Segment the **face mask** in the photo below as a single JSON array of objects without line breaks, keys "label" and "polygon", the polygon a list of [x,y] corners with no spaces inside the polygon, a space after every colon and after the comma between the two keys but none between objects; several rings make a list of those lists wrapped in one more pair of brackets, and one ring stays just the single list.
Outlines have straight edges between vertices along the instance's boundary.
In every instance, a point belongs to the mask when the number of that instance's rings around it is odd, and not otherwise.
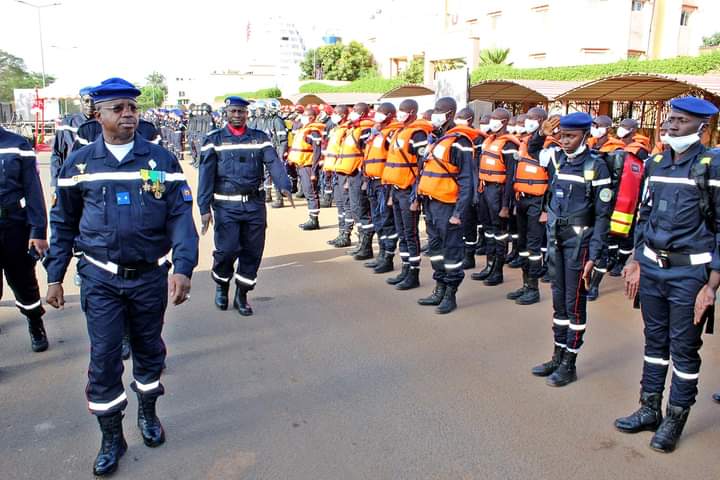
[{"label": "face mask", "polygon": [[410,114],[406,112],[402,111],[398,111],[397,114],[397,120],[401,122],[405,122],[410,116]]},{"label": "face mask", "polygon": [[510,134],[515,134],[516,132],[516,127],[511,125],[507,127],[507,132]]},{"label": "face mask", "polygon": [[660,142],[665,145],[668,145],[670,136],[666,134],[660,136]]},{"label": "face mask", "polygon": [[540,125],[539,121],[531,119],[526,119],[524,124],[525,130],[528,133],[533,133],[538,129]]},{"label": "face mask", "polygon": [[581,143],[581,144],[574,152],[570,153],[564,150],[569,160],[577,157],[583,153],[584,153],[587,148],[587,147],[585,143],[587,134],[586,134]]},{"label": "face mask", "polygon": [[600,138],[604,136],[607,132],[607,128],[605,127],[591,127],[591,136],[594,138]]},{"label": "face mask", "polygon": [[515,129],[515,133],[520,135],[525,133],[525,129],[524,125],[522,126],[518,126],[516,125]]},{"label": "face mask", "polygon": [[466,119],[456,118],[455,120],[455,124],[457,125],[468,126],[469,124],[468,120]]},{"label": "face mask", "polygon": [[630,132],[630,131],[625,128],[621,126],[617,129],[616,133],[618,137],[619,138],[623,138],[627,136]]},{"label": "face mask", "polygon": [[320,122],[324,122],[327,118],[327,114],[325,112],[321,112],[318,117],[318,121]]},{"label": "face mask", "polygon": [[662,136],[663,142],[670,146],[675,153],[682,153],[689,149],[692,145],[700,141],[700,137],[698,133],[694,133],[692,134],[680,137],[672,137],[668,135],[663,137]]},{"label": "face mask", "polygon": [[489,127],[491,132],[497,132],[503,128],[503,121],[498,119],[491,119],[489,123]]},{"label": "face mask", "polygon": [[309,122],[309,118],[306,116],[302,116],[300,119],[301,124],[304,126],[306,126]]},{"label": "face mask", "polygon": [[387,115],[379,112],[374,115],[374,121],[377,123],[382,123],[387,119]]},{"label": "face mask", "polygon": [[447,119],[447,114],[445,113],[433,113],[431,118],[431,122],[434,127],[438,128],[445,124]]},{"label": "face mask", "polygon": [[354,111],[350,113],[348,117],[351,122],[354,122],[360,119],[361,115],[358,113]]},{"label": "face mask", "polygon": [[480,131],[481,131],[484,133],[488,133],[490,130],[490,125],[488,124],[480,124],[479,127]]},{"label": "face mask", "polygon": [[336,125],[337,125],[341,122],[342,118],[341,115],[337,114],[333,114],[331,117],[331,121]]}]

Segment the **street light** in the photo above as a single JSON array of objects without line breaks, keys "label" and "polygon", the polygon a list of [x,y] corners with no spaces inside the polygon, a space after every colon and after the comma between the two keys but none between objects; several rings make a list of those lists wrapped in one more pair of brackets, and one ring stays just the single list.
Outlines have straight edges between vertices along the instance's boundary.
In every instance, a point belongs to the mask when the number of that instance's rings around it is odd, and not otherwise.
[{"label": "street light", "polygon": [[45,70],[44,57],[43,39],[42,34],[41,13],[41,9],[50,7],[59,6],[62,4],[58,2],[48,4],[38,5],[22,0],[15,0],[16,2],[37,9],[38,21],[39,34],[40,46],[41,60],[42,70],[42,87],[45,88],[46,86]]}]

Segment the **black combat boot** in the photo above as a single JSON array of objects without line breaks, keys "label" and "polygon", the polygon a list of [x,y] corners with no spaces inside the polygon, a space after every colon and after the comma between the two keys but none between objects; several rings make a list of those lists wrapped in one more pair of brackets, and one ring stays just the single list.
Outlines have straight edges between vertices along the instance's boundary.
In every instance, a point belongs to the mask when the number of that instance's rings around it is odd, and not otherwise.
[{"label": "black combat boot", "polygon": [[461,267],[465,270],[469,269],[473,269],[476,267],[475,254],[475,249],[466,247],[464,259]]},{"label": "black combat boot", "polygon": [[305,223],[299,225],[300,229],[305,231],[316,230],[320,229],[319,220],[320,219],[316,216],[312,216],[312,214]]},{"label": "black combat boot", "polygon": [[335,246],[338,241],[342,238],[344,232],[340,231],[337,236],[333,239],[329,240],[326,242],[328,245]]},{"label": "black combat boot", "polygon": [[509,267],[514,269],[521,268],[525,265],[526,261],[526,259],[518,254],[512,261],[511,260],[508,264]]},{"label": "black combat boot", "polygon": [[487,246],[484,234],[481,230],[478,234],[478,242],[475,251],[475,255],[479,256],[486,255]]},{"label": "black combat boot", "polygon": [[550,386],[557,387],[563,387],[577,380],[576,367],[576,363],[577,353],[565,351],[559,366],[547,379],[546,383]]},{"label": "black combat boot", "polygon": [[398,290],[407,290],[416,288],[420,286],[419,279],[419,275],[420,271],[419,267],[411,267],[409,271],[402,281],[394,286]]},{"label": "black combat boot", "polygon": [[346,253],[351,256],[355,256],[361,249],[364,241],[365,236],[364,230],[360,229],[357,231],[358,240],[355,246],[355,247],[347,251]]},{"label": "black combat boot", "polygon": [[393,263],[394,254],[385,252],[385,254],[382,258],[380,262],[379,262],[372,271],[376,274],[381,274],[390,272],[394,270],[394,261]]},{"label": "black combat boot", "polygon": [[342,232],[337,240],[334,244],[335,249],[336,248],[342,248],[349,247],[351,244],[350,232]]},{"label": "black combat boot", "polygon": [[489,276],[482,282],[487,286],[494,286],[502,284],[504,280],[503,275],[503,271],[504,261],[500,258],[496,258]]},{"label": "black combat boot", "polygon": [[386,283],[392,285],[396,285],[401,283],[405,278],[408,274],[411,268],[409,263],[403,263],[401,271],[397,276],[386,279]]},{"label": "black combat boot", "polygon": [[515,303],[519,305],[531,305],[539,302],[540,298],[539,287],[537,278],[528,278],[527,283],[527,288],[523,295],[516,299]]},{"label": "black combat boot", "polygon": [[524,295],[528,287],[528,272],[524,269],[522,274],[523,282],[523,286],[520,288],[507,294],[506,297],[509,300],[515,300],[519,298]]},{"label": "black combat boot", "polygon": [[325,194],[320,197],[319,204],[320,202],[320,208],[328,208],[332,207],[332,195]]},{"label": "black combat boot", "polygon": [[127,444],[123,436],[122,421],[123,415],[121,411],[110,415],[97,417],[102,434],[101,447],[93,465],[93,473],[97,476],[103,476],[111,474],[117,470],[120,458],[124,455],[127,449]]},{"label": "black combat boot", "polygon": [[643,431],[656,431],[663,419],[662,412],[662,393],[650,393],[641,391],[640,398],[640,408],[629,416],[616,419],[614,426],[620,431],[626,433],[635,433]]},{"label": "black combat boot", "polygon": [[274,200],[271,205],[272,208],[283,208],[284,206],[284,202],[282,194],[280,192],[276,192],[276,195]]},{"label": "black combat boot", "polygon": [[380,248],[376,257],[373,259],[366,261],[363,265],[364,267],[374,269],[382,260],[386,253],[384,249]]},{"label": "black combat boot", "polygon": [[229,295],[229,283],[222,284],[216,284],[215,301],[215,305],[218,309],[223,310],[227,310],[229,301],[228,297]]},{"label": "black combat boot", "polygon": [[650,447],[655,450],[664,453],[669,453],[674,451],[679,440],[687,420],[690,410],[689,406],[686,408],[672,405],[668,403],[666,410],[666,415],[660,424],[650,443]]},{"label": "black combat boot", "polygon": [[550,361],[540,364],[532,368],[531,373],[536,376],[543,377],[549,376],[555,372],[559,367],[564,355],[565,349],[562,347],[555,345],[553,355]]},{"label": "black combat boot", "polygon": [[456,299],[456,294],[458,287],[449,285],[446,288],[443,298],[440,304],[436,307],[435,312],[438,314],[446,314],[451,312],[457,308]]},{"label": "black combat boot", "polygon": [[[516,260],[518,258],[519,254],[517,246],[518,240],[517,238],[513,238],[512,240],[510,252],[507,253],[505,257],[505,262],[509,264]],[[515,268],[519,268],[517,267],[512,267]]]},{"label": "black combat boot", "polygon": [[373,233],[365,233],[362,238],[360,245],[360,249],[353,255],[353,259],[359,261],[371,259],[374,257],[372,244],[373,238]]},{"label": "black combat boot", "polygon": [[41,316],[37,316],[33,318],[28,318],[28,329],[31,342],[31,348],[33,352],[42,352],[48,350],[49,344],[44,326],[43,320]]},{"label": "black combat boot", "polygon": [[595,301],[599,296],[599,286],[604,276],[604,272],[598,271],[597,269],[593,269],[590,282],[590,286],[587,293],[587,301]]},{"label": "black combat boot", "polygon": [[238,284],[237,286],[233,306],[237,309],[240,315],[245,316],[249,316],[253,315],[253,310],[247,299],[248,290]]},{"label": "black combat boot", "polygon": [[128,360],[131,355],[131,348],[130,335],[126,325],[122,339],[121,348],[121,356],[123,360]]},{"label": "black combat boot", "polygon": [[471,274],[471,280],[482,281],[489,277],[494,265],[496,261],[494,255],[487,255],[487,262],[485,268],[479,272],[475,272]]},{"label": "black combat boot", "polygon": [[428,306],[436,306],[440,305],[444,298],[447,286],[444,283],[437,281],[434,289],[430,296],[419,299],[418,302],[419,305]]},{"label": "black combat boot", "polygon": [[265,191],[265,203],[270,203],[273,201],[272,194],[272,188],[266,188]]},{"label": "black combat boot", "polygon": [[140,392],[136,390],[138,401],[138,413],[137,424],[145,445],[152,448],[159,446],[165,442],[165,435],[163,427],[156,413],[156,409],[157,395],[144,395]]}]

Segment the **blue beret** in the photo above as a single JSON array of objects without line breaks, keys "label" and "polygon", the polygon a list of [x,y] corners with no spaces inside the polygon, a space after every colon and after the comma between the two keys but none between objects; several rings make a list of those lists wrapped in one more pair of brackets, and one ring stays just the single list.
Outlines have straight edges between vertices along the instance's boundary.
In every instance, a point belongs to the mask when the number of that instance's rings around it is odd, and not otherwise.
[{"label": "blue beret", "polygon": [[79,91],[79,95],[82,97],[89,95],[93,87],[89,86],[88,86],[81,88]]},{"label": "blue beret", "polygon": [[709,101],[695,97],[689,96],[685,97],[676,98],[670,101],[670,106],[674,109],[686,112],[692,115],[705,118],[706,117],[710,117],[718,113],[718,108]]},{"label": "blue beret", "polygon": [[590,129],[592,124],[592,117],[588,114],[584,112],[575,112],[562,117],[561,116],[560,123],[560,127],[566,129]]},{"label": "blue beret", "polygon": [[97,86],[92,88],[89,93],[90,95],[96,103],[117,99],[134,99],[140,95],[142,92],[129,82],[120,78],[114,77],[106,80]]},{"label": "blue beret", "polygon": [[251,103],[249,102],[243,98],[238,96],[230,96],[225,99],[225,105],[228,106],[242,106],[246,107]]}]

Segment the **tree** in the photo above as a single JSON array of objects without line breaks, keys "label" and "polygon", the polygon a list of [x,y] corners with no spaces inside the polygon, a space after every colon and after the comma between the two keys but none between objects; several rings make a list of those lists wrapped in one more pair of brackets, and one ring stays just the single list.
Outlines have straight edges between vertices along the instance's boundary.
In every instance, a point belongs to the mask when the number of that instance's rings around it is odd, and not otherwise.
[{"label": "tree", "polygon": [[[42,74],[28,71],[23,59],[15,56],[3,50],[0,50],[0,101],[9,102],[13,100],[14,96],[13,90],[17,88],[29,88],[42,87]],[[54,80],[54,77],[46,74],[46,86],[51,84]]]},{"label": "tree", "polygon": [[403,82],[411,84],[422,84],[424,81],[424,64],[425,60],[424,57],[414,58],[405,70],[400,73],[399,78],[403,80]]},{"label": "tree", "polygon": [[[486,49],[481,52],[479,58],[481,64],[486,65],[496,65],[505,64],[510,53],[510,49],[495,48],[491,49]],[[512,63],[509,64],[511,67]]]},{"label": "tree", "polygon": [[720,32],[718,32],[708,37],[703,37],[703,46],[708,47],[720,46]]},{"label": "tree", "polygon": [[161,86],[149,84],[141,87],[141,94],[138,98],[138,105],[143,110],[160,107],[164,101],[166,93]]},{"label": "tree", "polygon": [[453,59],[448,59],[436,61],[432,62],[436,72],[441,72],[455,70],[466,66],[466,60],[459,58]]},{"label": "tree", "polygon": [[154,71],[146,77],[146,85],[159,87],[163,90],[166,95],[168,91],[165,76],[158,72]]},{"label": "tree", "polygon": [[353,41],[348,44],[337,43],[332,45],[326,45],[313,50],[309,50],[300,65],[302,79],[319,79],[353,81],[359,78],[371,76],[377,73],[374,60],[371,53],[359,42]]}]

